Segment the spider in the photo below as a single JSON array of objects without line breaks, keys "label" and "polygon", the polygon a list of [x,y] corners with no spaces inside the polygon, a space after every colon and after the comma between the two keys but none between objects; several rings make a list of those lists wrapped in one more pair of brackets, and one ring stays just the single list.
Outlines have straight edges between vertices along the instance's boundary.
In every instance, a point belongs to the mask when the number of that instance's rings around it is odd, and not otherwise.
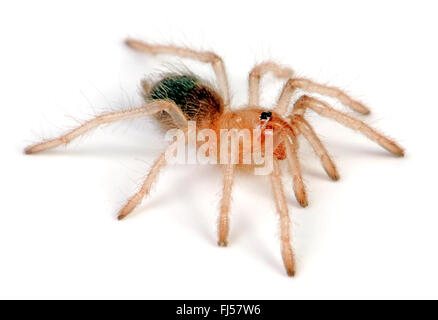
[{"label": "spider", "polygon": [[[270,178],[277,211],[279,215],[281,252],[284,265],[288,275],[292,277],[295,273],[295,260],[291,243],[289,214],[282,182],[279,161],[286,160],[288,169],[293,178],[293,188],[296,199],[303,208],[309,204],[299,162],[297,136],[302,134],[314,150],[327,174],[333,180],[339,180],[339,175],[335,165],[324,146],[312,127],[305,119],[305,112],[309,109],[323,116],[334,120],[347,127],[360,132],[396,156],[404,156],[404,151],[400,146],[359,119],[334,109],[327,103],[306,94],[315,93],[337,99],[344,105],[361,114],[369,114],[369,109],[337,88],[316,83],[308,79],[292,77],[293,73],[291,69],[269,61],[258,64],[249,72],[249,101],[246,107],[236,110],[231,109],[228,80],[223,60],[216,53],[168,45],[155,45],[127,38],[126,43],[130,48],[153,55],[166,54],[199,61],[211,65],[215,74],[218,90],[190,72],[165,76],[151,84],[148,80],[142,80],[142,91],[146,104],[135,108],[117,112],[104,113],[86,122],[61,136],[32,145],[25,149],[25,154],[32,154],[67,144],[74,139],[101,125],[117,121],[154,115],[160,121],[182,129],[187,128],[188,121],[196,121],[197,128],[208,128],[214,130],[240,128],[254,128],[264,122],[264,128],[272,130],[279,140],[273,154],[273,167]],[[231,194],[236,166],[235,162],[223,165],[223,185],[218,222],[218,246],[226,246],[229,232],[229,217]],[[126,203],[118,214],[118,219],[123,219],[137,207],[145,196],[149,195],[152,185],[156,180],[159,173],[167,163],[164,151],[155,161],[141,187]],[[260,108],[260,79],[269,72],[279,79],[287,79],[274,109],[270,111]],[[291,113],[288,109],[293,95],[297,88],[307,92],[294,103]],[[166,147],[168,151],[175,142]]]}]

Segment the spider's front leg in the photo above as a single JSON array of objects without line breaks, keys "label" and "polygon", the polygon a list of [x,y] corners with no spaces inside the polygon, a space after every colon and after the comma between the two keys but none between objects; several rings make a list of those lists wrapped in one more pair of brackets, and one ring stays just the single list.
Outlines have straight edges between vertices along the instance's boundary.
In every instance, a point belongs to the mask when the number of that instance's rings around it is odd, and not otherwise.
[{"label": "spider's front leg", "polygon": [[303,116],[307,108],[311,109],[322,116],[332,119],[347,127],[360,132],[370,139],[374,141],[391,153],[398,156],[404,156],[404,149],[401,147],[394,141],[390,139],[362,121],[347,114],[334,109],[325,102],[308,96],[302,96],[295,104],[293,110],[293,114]]},{"label": "spider's front leg", "polygon": [[301,166],[299,160],[297,150],[297,145],[298,145],[296,137],[293,135],[283,135],[282,139],[285,146],[286,158],[288,165],[289,171],[293,178],[293,187],[296,199],[302,207],[308,207],[308,201],[307,194],[304,182],[302,178]]},{"label": "spider's front leg", "polygon": [[234,171],[235,165],[231,163],[227,163],[224,167],[223,193],[221,202],[219,219],[218,224],[218,246],[227,246],[228,242],[229,226],[229,214],[231,198],[231,194],[234,177]]},{"label": "spider's front leg", "polygon": [[280,217],[280,225],[281,247],[281,251],[284,264],[288,275],[293,277],[295,274],[295,261],[293,251],[291,244],[290,227],[290,221],[286,199],[284,193],[283,187],[281,179],[281,172],[279,167],[278,160],[274,159],[273,165],[273,171],[271,174],[271,181],[273,193],[275,199],[277,211]]},{"label": "spider's front leg", "polygon": [[260,83],[261,79],[264,75],[268,73],[272,73],[275,77],[280,78],[290,78],[293,74],[293,70],[287,67],[282,66],[270,61],[266,61],[257,65],[253,67],[249,74],[249,100],[248,104],[251,106],[259,106],[260,102]]},{"label": "spider's front leg", "polygon": [[300,115],[290,115],[291,124],[298,130],[302,133],[305,138],[311,145],[315,153],[320,159],[325,171],[330,178],[335,181],[339,180],[340,176],[334,163],[321,141],[315,132],[310,124]]},{"label": "spider's front leg", "polygon": [[276,112],[283,115],[287,112],[292,96],[296,89],[301,89],[307,92],[319,94],[338,99],[338,100],[351,109],[359,113],[364,114],[369,114],[370,110],[366,106],[360,102],[352,98],[343,91],[336,87],[332,87],[316,83],[308,79],[300,78],[290,78],[285,84],[278,100],[277,105],[274,110]]}]

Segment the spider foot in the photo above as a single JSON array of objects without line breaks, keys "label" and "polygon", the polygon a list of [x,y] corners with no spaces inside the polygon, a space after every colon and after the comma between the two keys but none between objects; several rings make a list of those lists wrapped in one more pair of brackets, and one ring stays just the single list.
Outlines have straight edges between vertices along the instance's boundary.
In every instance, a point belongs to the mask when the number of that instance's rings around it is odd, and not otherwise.
[{"label": "spider foot", "polygon": [[289,243],[288,241],[287,244],[283,246],[282,247],[282,256],[285,268],[288,276],[292,277],[295,276],[295,260],[292,248]]},{"label": "spider foot", "polygon": [[308,200],[306,191],[303,185],[297,184],[299,185],[295,185],[294,190],[295,196],[300,205],[300,206],[304,208],[308,206]]},{"label": "spider foot", "polygon": [[287,269],[287,275],[291,277],[294,277],[295,275],[295,270],[293,269]]},{"label": "spider foot", "polygon": [[219,240],[218,242],[218,246],[223,247],[227,247],[228,243],[228,241],[226,240]]}]

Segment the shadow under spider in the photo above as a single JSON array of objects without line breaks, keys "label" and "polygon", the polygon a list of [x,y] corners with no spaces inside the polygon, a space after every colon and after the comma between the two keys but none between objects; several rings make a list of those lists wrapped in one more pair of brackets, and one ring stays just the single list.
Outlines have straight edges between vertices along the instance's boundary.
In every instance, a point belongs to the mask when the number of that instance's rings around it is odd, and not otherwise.
[{"label": "shadow under spider", "polygon": [[105,145],[103,146],[89,146],[85,147],[75,148],[54,149],[45,151],[44,154],[37,154],[32,156],[45,156],[43,155],[60,157],[79,156],[83,157],[86,156],[102,156],[109,157],[107,156],[126,157],[149,157],[153,154],[158,154],[161,149],[152,149],[137,147],[116,145],[118,146]]},{"label": "shadow under spider", "polygon": [[[343,141],[341,142],[337,140],[332,140],[326,143],[327,148],[331,154],[335,155],[341,150],[345,151],[345,153],[352,154],[354,157],[354,154],[365,155],[382,158],[394,159],[394,156],[392,154],[381,148],[377,148],[372,145],[368,146],[363,145],[354,143],[350,143]],[[336,149],[338,151],[332,151]]]},{"label": "shadow under spider", "polygon": [[[172,180],[172,184],[163,185],[159,179],[152,189],[151,193],[148,197],[144,199],[142,203],[135,212],[131,213],[128,218],[133,218],[139,215],[160,214],[158,212],[169,199],[175,199],[180,200],[183,198],[188,201],[181,202],[180,209],[171,215],[179,219],[180,225],[184,225],[192,233],[196,233],[202,236],[204,240],[216,245],[218,239],[215,239],[216,233],[212,233],[208,220],[205,214],[208,214],[207,210],[201,208],[196,205],[199,198],[198,183],[201,181],[210,180],[205,173],[195,170],[195,175],[191,170],[187,170],[186,176]],[[154,195],[154,188],[165,188],[164,194],[157,196]],[[185,170],[184,166],[178,166],[172,171],[181,170]],[[206,194],[201,196],[204,197],[209,196]]]}]

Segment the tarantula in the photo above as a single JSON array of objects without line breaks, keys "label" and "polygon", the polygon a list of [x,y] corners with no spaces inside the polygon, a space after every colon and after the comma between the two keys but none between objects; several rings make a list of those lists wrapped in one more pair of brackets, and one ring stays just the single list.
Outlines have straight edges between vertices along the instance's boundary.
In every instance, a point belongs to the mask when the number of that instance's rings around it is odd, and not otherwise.
[{"label": "tarantula", "polygon": [[[219,92],[198,77],[192,74],[166,75],[151,85],[146,79],[142,83],[143,93],[146,103],[142,106],[118,112],[104,113],[59,137],[33,145],[25,149],[26,154],[35,153],[67,144],[74,139],[100,125],[122,120],[154,115],[158,120],[182,129],[187,128],[188,121],[196,121],[196,128],[209,128],[217,131],[221,129],[246,128],[253,129],[263,123],[263,130],[272,130],[277,140],[273,157],[273,169],[270,177],[277,210],[280,217],[281,251],[284,264],[288,275],[292,277],[295,273],[295,264],[290,235],[290,222],[286,200],[281,180],[279,161],[285,159],[293,179],[293,189],[297,200],[302,207],[307,207],[308,201],[297,153],[297,135],[302,134],[312,147],[329,177],[334,180],[340,179],[338,172],[326,149],[304,116],[308,108],[323,116],[334,120],[345,126],[360,132],[396,156],[404,156],[404,151],[399,145],[360,120],[336,110],[323,101],[307,95],[301,96],[295,103],[291,112],[287,111],[296,88],[309,93],[315,93],[338,99],[344,105],[361,114],[369,114],[369,109],[336,87],[325,86],[304,78],[292,78],[293,70],[269,61],[257,65],[249,72],[249,102],[245,108],[237,110],[231,109],[228,81],[223,61],[216,53],[196,51],[191,49],[167,45],[154,45],[130,39],[125,42],[130,48],[153,55],[166,54],[187,58],[210,64],[214,70]],[[231,194],[236,164],[230,163],[224,165],[223,189],[218,222],[218,246],[226,246],[229,229],[229,214]],[[275,108],[271,112],[261,108],[259,103],[260,89],[260,79],[267,73],[271,73],[277,77],[287,79],[285,83]],[[161,169],[167,164],[164,151],[155,162],[140,189],[127,202],[119,213],[118,220],[126,217],[150,192],[151,187]]]}]

